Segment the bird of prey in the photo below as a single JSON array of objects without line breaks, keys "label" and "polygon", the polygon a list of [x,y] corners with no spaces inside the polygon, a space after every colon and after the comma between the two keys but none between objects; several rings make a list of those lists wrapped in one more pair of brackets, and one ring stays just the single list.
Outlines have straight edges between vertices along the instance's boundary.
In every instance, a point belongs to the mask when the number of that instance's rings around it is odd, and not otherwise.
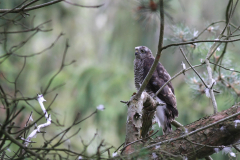
[{"label": "bird of prey", "polygon": [[[156,100],[161,103],[165,103],[165,105],[163,106],[158,106],[156,109],[156,117],[160,128],[161,126],[164,134],[167,134],[172,131],[171,126],[171,122],[178,116],[178,112],[177,107],[176,98],[174,94],[174,89],[170,81],[161,91],[157,96],[156,94]],[[134,73],[135,86],[137,90],[139,90],[141,85],[148,73],[155,59],[150,49],[145,46],[139,46],[135,48]],[[171,78],[170,76],[164,67],[160,62],[158,62],[157,66],[150,80],[145,89],[145,90],[150,96],[154,97],[155,93]]]}]

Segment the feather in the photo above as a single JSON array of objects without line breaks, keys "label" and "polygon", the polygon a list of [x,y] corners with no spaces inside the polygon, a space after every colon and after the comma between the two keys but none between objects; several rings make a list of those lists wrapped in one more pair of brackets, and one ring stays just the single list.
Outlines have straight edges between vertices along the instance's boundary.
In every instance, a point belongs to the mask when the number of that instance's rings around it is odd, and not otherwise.
[{"label": "feather", "polygon": [[[164,134],[165,133],[169,133],[171,130],[171,121],[175,119],[174,118],[178,116],[178,112],[177,107],[176,98],[174,94],[174,89],[171,82],[169,82],[161,91],[157,96],[157,100],[165,103],[167,105],[163,106],[158,106],[156,110],[156,116],[159,126],[162,126]],[[151,50],[144,46],[135,47],[134,74],[135,86],[138,91],[143,81],[147,75],[154,61],[154,57],[152,54]],[[156,68],[150,80],[145,89],[147,93],[151,95],[153,97],[158,90],[171,78],[170,76],[164,67],[159,61]]]}]

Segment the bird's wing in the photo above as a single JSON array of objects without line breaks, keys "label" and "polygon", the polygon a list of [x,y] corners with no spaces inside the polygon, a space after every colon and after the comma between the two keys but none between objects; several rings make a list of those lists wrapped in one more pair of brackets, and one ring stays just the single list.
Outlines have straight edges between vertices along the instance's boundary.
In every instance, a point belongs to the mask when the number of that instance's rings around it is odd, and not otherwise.
[{"label": "bird's wing", "polygon": [[[162,63],[158,63],[157,67],[152,76],[147,86],[146,90],[149,90],[155,93],[171,78],[170,76],[165,69],[161,64]],[[171,109],[172,115],[173,117],[178,116],[178,112],[176,106],[177,108],[176,98],[174,94],[174,90],[171,83],[168,83],[160,92],[157,96],[163,101],[167,104],[167,107],[170,111]],[[144,69],[144,77],[146,76],[152,65],[154,60],[153,58],[150,58],[145,60]]]},{"label": "bird's wing", "polygon": [[[157,96],[163,101],[168,104],[174,107],[175,109],[177,105],[176,102],[176,98],[171,87],[168,86],[170,85],[166,85],[160,92]],[[149,83],[150,83],[149,87],[150,86],[154,92],[155,94],[166,82],[164,80],[157,76],[153,75]]]}]

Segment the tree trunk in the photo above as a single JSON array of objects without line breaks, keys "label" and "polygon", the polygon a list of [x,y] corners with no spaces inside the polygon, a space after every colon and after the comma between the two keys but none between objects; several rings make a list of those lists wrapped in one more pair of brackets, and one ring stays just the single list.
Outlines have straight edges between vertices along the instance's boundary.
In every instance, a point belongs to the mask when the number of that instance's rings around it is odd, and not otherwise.
[{"label": "tree trunk", "polygon": [[132,145],[128,145],[129,143],[137,141],[143,137],[144,138],[145,138],[147,134],[149,129],[152,125],[152,119],[154,115],[154,113],[158,104],[156,101],[154,101],[152,97],[145,92],[143,92],[141,96],[138,100],[134,99],[136,97],[134,96],[132,97],[128,104],[127,124],[126,125],[126,133],[125,144],[126,148],[123,153],[125,154],[129,154],[135,151],[135,149],[138,145],[138,143],[136,143]]}]

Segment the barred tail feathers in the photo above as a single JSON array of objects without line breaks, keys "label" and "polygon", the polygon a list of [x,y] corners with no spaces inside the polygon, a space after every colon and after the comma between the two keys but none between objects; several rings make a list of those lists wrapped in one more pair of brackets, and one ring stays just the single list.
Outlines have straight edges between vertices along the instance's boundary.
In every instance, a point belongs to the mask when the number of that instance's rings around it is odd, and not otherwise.
[{"label": "barred tail feathers", "polygon": [[156,117],[159,127],[162,127],[163,133],[166,134],[170,133],[172,130],[171,126],[171,122],[169,118],[168,117],[168,112],[166,106],[166,105],[162,106],[158,106],[156,109]]}]

